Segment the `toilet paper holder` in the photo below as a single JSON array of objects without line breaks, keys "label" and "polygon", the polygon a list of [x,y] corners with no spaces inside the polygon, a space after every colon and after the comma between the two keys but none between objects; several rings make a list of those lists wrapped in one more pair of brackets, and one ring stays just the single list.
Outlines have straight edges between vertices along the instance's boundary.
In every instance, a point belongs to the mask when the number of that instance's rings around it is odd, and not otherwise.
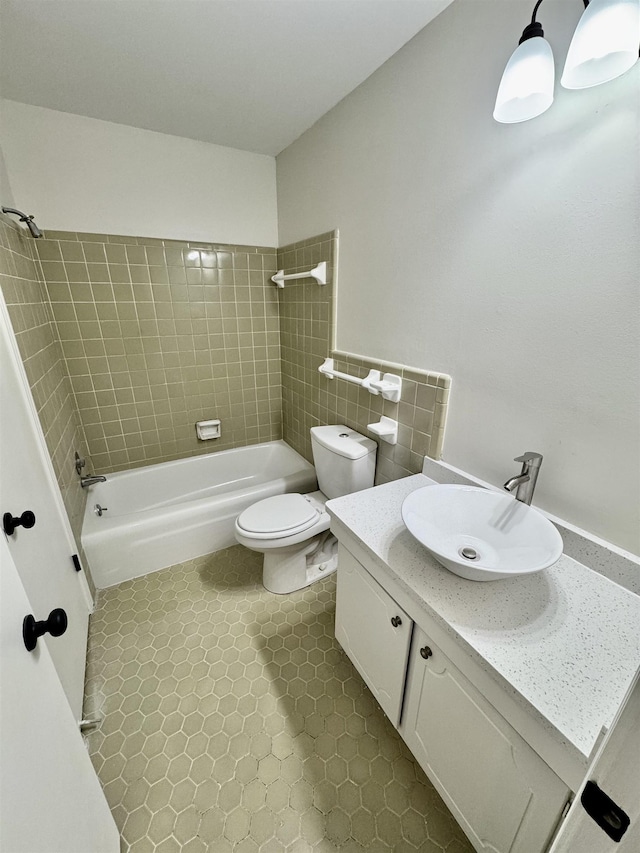
[{"label": "toilet paper holder", "polygon": [[220,419],[211,419],[197,422],[195,425],[198,439],[202,440],[206,440],[218,438],[221,436],[221,423]]}]

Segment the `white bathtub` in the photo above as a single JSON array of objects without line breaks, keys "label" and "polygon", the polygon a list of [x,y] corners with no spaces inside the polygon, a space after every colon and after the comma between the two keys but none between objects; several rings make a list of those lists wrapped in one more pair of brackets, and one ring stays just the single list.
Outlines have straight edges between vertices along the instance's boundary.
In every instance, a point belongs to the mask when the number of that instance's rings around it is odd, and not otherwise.
[{"label": "white bathtub", "polygon": [[[88,496],[82,531],[82,541],[96,586],[104,588],[192,558],[217,551],[235,544],[234,521],[238,514],[257,500],[287,492],[309,492],[317,488],[314,468],[283,441],[274,441],[107,475],[107,482],[88,487]],[[96,503],[106,508],[100,518],[95,511]]]}]

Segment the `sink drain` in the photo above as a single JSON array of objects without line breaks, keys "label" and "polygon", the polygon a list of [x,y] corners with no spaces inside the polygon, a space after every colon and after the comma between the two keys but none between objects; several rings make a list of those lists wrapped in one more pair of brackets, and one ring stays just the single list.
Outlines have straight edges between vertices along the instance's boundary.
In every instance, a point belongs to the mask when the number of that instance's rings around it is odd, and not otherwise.
[{"label": "sink drain", "polygon": [[479,556],[478,552],[474,548],[470,547],[461,547],[458,552],[464,559],[471,560],[476,560]]}]

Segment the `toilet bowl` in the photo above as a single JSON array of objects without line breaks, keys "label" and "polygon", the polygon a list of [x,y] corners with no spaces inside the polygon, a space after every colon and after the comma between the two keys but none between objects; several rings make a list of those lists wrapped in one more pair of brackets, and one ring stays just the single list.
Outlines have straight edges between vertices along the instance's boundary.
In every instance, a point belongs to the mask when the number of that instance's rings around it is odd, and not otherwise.
[{"label": "toilet bowl", "polygon": [[325,550],[323,546],[328,538],[330,520],[324,506],[327,499],[320,490],[307,495],[285,494],[265,499],[253,505],[236,519],[235,532],[236,540],[247,548],[264,552],[263,573],[263,585],[271,592],[285,594],[304,587],[335,570],[337,563],[334,549]]},{"label": "toilet bowl", "polygon": [[270,497],[255,503],[237,517],[235,524],[236,541],[248,548],[263,553],[263,586],[272,593],[285,594],[303,588],[335,571],[337,567],[337,541],[329,531],[330,519],[325,507],[327,499],[373,486],[375,472],[375,457],[377,446],[375,442],[342,425],[315,427],[311,429],[312,449],[320,490],[307,494],[286,494]]}]

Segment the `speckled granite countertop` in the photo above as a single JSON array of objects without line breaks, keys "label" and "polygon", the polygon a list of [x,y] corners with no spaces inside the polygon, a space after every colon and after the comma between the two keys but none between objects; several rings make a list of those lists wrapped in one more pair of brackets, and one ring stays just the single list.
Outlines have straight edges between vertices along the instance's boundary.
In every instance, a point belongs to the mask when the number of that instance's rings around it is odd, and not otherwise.
[{"label": "speckled granite countertop", "polygon": [[327,508],[332,518],[332,527],[339,536],[341,525],[355,538],[375,563],[387,572],[425,613],[438,621],[452,635],[492,674],[507,682],[518,695],[585,757],[591,753],[603,726],[610,726],[640,661],[640,598],[565,555],[551,568],[530,576],[480,583],[462,579],[442,567],[406,529],[401,518],[401,504],[409,493],[435,482],[422,475],[416,475],[327,502]]}]

